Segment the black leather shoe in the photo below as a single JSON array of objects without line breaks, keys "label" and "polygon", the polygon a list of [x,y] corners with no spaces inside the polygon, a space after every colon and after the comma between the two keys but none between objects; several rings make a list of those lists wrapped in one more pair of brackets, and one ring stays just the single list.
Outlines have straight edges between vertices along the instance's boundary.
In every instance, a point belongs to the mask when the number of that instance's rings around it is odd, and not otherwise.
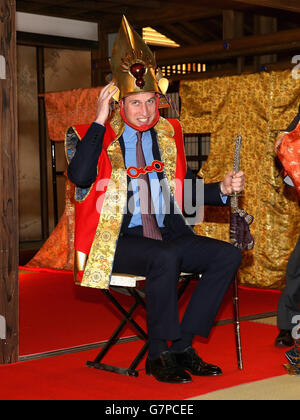
[{"label": "black leather shoe", "polygon": [[197,354],[194,348],[190,346],[182,352],[178,353],[174,353],[177,363],[183,368],[189,372],[193,375],[202,376],[216,376],[222,374],[222,370],[218,367],[214,365],[204,362]]},{"label": "black leather shoe", "polygon": [[181,367],[177,365],[174,355],[169,351],[165,351],[160,354],[159,358],[151,359],[147,358],[146,363],[146,374],[150,376],[154,376],[158,381],[170,383],[188,383],[192,381],[191,376]]},{"label": "black leather shoe", "polygon": [[276,339],[275,340],[275,346],[282,347],[290,347],[294,345],[295,343],[290,330],[287,330],[281,329]]}]

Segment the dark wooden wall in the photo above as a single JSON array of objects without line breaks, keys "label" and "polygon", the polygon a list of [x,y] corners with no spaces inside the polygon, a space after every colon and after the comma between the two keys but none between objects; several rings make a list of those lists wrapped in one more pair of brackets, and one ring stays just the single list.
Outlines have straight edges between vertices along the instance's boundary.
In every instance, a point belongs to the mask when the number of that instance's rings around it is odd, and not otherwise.
[{"label": "dark wooden wall", "polygon": [[18,358],[19,335],[18,314],[18,183],[17,179],[18,167],[17,115],[17,93],[16,60],[15,0],[1,0],[0,7],[0,38],[1,46],[0,55],[5,67],[2,67],[0,83],[0,318],[1,324],[0,339],[0,364],[6,364],[16,362]]}]

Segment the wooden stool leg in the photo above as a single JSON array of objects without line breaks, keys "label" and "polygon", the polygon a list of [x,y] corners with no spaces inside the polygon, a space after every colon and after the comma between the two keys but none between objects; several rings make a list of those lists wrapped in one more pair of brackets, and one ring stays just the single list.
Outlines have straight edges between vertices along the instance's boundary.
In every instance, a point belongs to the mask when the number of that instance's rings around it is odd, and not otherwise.
[{"label": "wooden stool leg", "polygon": [[136,368],[139,362],[147,350],[147,346],[145,345],[128,368],[122,368],[117,366],[100,363],[104,357],[117,341],[126,324],[129,323],[135,328],[141,338],[147,342],[148,336],[147,334],[133,318],[132,316],[137,307],[140,305],[145,306],[144,301],[140,297],[135,290],[128,287],[127,289],[130,294],[135,297],[135,300],[129,311],[125,310],[118,300],[111,294],[109,290],[101,290],[102,293],[107,296],[107,297],[118,311],[123,315],[123,318],[115,331],[97,356],[94,361],[87,361],[86,364],[88,367],[107,371],[129,376],[136,377],[138,376],[138,372]]}]

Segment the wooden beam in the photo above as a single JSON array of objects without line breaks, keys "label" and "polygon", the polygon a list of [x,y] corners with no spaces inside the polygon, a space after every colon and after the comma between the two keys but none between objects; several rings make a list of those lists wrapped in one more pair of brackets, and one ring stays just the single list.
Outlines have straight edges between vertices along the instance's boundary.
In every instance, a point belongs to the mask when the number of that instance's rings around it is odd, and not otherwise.
[{"label": "wooden beam", "polygon": [[0,364],[8,364],[18,361],[19,341],[18,308],[18,245],[19,239],[18,228],[18,148],[17,129],[18,125],[17,116],[17,92],[16,47],[15,0],[1,0],[0,15],[0,28],[1,50],[0,55],[2,64],[0,78],[0,187],[0,260],[1,264],[0,281],[0,317],[1,322],[0,341]]},{"label": "wooden beam", "polygon": [[[39,2],[41,1],[36,1],[18,0],[17,5],[17,11],[25,11],[28,13],[38,13],[43,14],[44,10],[49,6],[51,6],[51,2],[47,1]],[[65,4],[67,0],[56,0],[55,2],[55,6],[58,7]],[[53,0],[52,2],[52,7],[53,5]]]},{"label": "wooden beam", "polygon": [[164,31],[164,27],[165,28],[170,37],[173,39],[173,36],[177,37],[175,38],[183,40],[184,43],[188,45],[198,45],[199,43],[199,37],[197,37],[186,28],[177,23],[176,25],[174,24],[166,24],[162,27],[162,31]]},{"label": "wooden beam", "polygon": [[167,2],[163,2],[151,0],[140,2],[134,0],[101,2],[90,1],[82,2],[67,2],[63,0],[47,0],[43,1],[27,0],[18,0],[17,10],[23,12],[41,14],[51,16],[77,19],[96,22],[101,22],[103,31],[110,33],[117,32],[119,28],[123,13],[127,17],[132,25],[139,29],[145,26],[157,25],[165,23],[175,23],[183,19],[197,19],[217,16],[221,14],[221,9],[216,10],[210,5],[204,8],[199,0],[190,0],[188,7],[180,1],[173,0]]},{"label": "wooden beam", "polygon": [[[300,29],[294,29],[292,30],[282,31],[270,34],[252,36],[226,41],[217,41],[186,47],[160,49],[155,52],[156,60],[158,65],[176,64],[189,62],[200,61],[204,63],[212,61],[218,62],[241,56],[249,56],[262,55],[267,53],[290,52],[299,50],[300,46]],[[109,63],[107,59],[102,60],[94,60],[94,65],[101,68],[105,71],[109,72]]]},{"label": "wooden beam", "polygon": [[[148,0],[143,0],[143,2],[139,3],[127,0],[128,1],[117,1],[113,2],[112,0],[108,3],[109,2],[97,2],[89,0],[85,0],[84,2],[81,1],[77,3],[71,2],[65,6],[73,10],[77,9],[77,13],[83,12],[102,11],[105,13],[110,13],[114,9],[120,9],[121,6],[132,6],[135,8],[139,7],[145,9],[159,9],[161,5],[161,2]],[[57,4],[51,0],[47,0],[48,5],[55,8]]]},{"label": "wooden beam", "polygon": [[245,37],[240,39],[234,39],[224,44],[224,41],[216,41],[199,45],[179,48],[169,48],[156,51],[157,64],[172,64],[184,62],[187,60],[217,61],[240,56],[245,56],[258,55],[268,53],[274,53],[282,51],[292,51],[300,48],[300,29],[294,29],[292,30],[282,31],[270,34]]},{"label": "wooden beam", "polygon": [[131,16],[131,20],[133,24],[137,24],[144,25],[145,23],[150,24],[174,23],[179,22],[182,20],[197,19],[213,17],[221,14],[221,10],[217,10],[210,8],[206,8],[202,7],[200,1],[199,4],[189,4],[187,8],[187,5],[181,3],[172,8],[172,6],[163,4],[163,5],[157,12],[157,14],[150,16],[151,15],[145,16],[145,11],[140,9],[137,12],[132,9],[129,10],[129,15]]},{"label": "wooden beam", "polygon": [[208,22],[202,21],[201,25],[191,21],[181,21],[180,24],[187,29],[192,33],[198,38],[198,45],[199,43],[199,39],[203,38],[210,38],[210,40],[214,40],[219,39],[218,35],[211,26],[212,26],[213,21],[211,18]]},{"label": "wooden beam", "polygon": [[178,36],[178,32],[174,33],[174,32],[168,30],[166,26],[162,25],[164,26],[151,26],[152,28],[153,29],[170,39],[180,45],[180,46],[195,45],[195,43],[191,44],[188,42],[184,41],[184,39]]},{"label": "wooden beam", "polygon": [[[300,5],[299,0],[201,0],[201,2],[198,0],[202,7],[212,8],[226,10],[224,9],[239,10],[241,11],[252,10],[256,9],[257,13],[261,7],[262,10],[268,8],[273,9],[282,10],[299,13],[300,11]],[[172,0],[173,2],[178,1],[180,2],[180,0]]]},{"label": "wooden beam", "polygon": [[[129,8],[126,14],[126,16],[131,24],[135,28],[141,28],[144,26],[158,26],[167,23],[174,23],[179,22],[182,20],[188,20],[203,19],[221,15],[223,11],[205,8],[196,4],[191,4],[187,7],[181,3],[172,8],[172,5],[163,3],[163,5],[157,11],[153,10],[153,12],[147,14],[142,8],[135,9]],[[121,20],[121,17],[117,17],[104,16],[105,18],[102,22],[102,29],[108,32],[116,32],[119,28]]]},{"label": "wooden beam", "polygon": [[47,48],[57,48],[77,50],[89,50],[94,49],[98,47],[98,43],[96,41],[84,40],[73,38],[59,36],[47,35],[32,33],[17,31],[17,45],[37,46],[41,46]]},{"label": "wooden beam", "polygon": [[241,3],[246,5],[253,6],[265,7],[270,8],[282,10],[293,12],[300,13],[300,4],[299,0],[283,0],[285,1],[279,0],[237,0],[239,1],[234,1],[234,3],[241,4]]}]

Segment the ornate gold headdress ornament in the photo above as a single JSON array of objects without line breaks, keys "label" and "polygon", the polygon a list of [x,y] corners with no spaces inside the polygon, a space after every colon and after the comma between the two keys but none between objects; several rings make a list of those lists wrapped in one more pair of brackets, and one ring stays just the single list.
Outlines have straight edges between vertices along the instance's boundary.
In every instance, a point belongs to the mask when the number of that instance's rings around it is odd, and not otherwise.
[{"label": "ornate gold headdress ornament", "polygon": [[113,45],[112,56],[110,61],[113,79],[119,90],[118,94],[113,97],[117,100],[133,93],[146,92],[155,92],[165,94],[168,87],[168,80],[162,77],[161,70],[156,68],[156,61],[154,56],[150,49],[137,32],[132,29],[125,16],[123,16],[120,28]]}]

